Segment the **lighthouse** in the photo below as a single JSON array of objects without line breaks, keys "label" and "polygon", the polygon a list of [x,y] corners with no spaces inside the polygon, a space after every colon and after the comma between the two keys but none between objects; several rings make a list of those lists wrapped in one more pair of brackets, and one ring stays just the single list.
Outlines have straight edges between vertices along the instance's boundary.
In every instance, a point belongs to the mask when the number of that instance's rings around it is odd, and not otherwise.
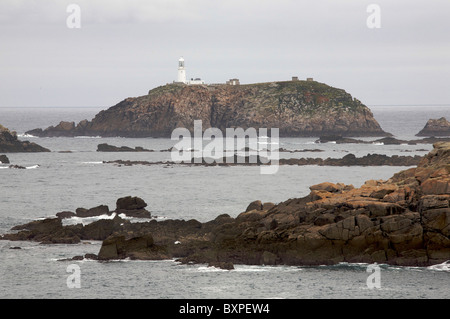
[{"label": "lighthouse", "polygon": [[186,74],[184,58],[182,57],[179,58],[178,67],[178,73],[177,82],[186,83]]}]

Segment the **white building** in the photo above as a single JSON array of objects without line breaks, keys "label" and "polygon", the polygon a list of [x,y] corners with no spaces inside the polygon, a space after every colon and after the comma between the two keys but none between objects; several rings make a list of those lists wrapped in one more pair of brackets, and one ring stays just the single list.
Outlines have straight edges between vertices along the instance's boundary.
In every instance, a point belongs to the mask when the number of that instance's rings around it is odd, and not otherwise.
[{"label": "white building", "polygon": [[205,84],[205,83],[202,79],[198,78],[193,79],[192,77],[190,81],[189,80],[189,85],[198,85]]},{"label": "white building", "polygon": [[180,57],[178,64],[178,73],[177,82],[183,83],[187,83],[186,80],[186,73],[184,59],[183,57]]},{"label": "white building", "polygon": [[190,85],[198,85],[205,84],[205,82],[200,78],[191,78],[191,80],[189,82],[186,78],[185,59],[182,57],[179,58],[178,67],[178,74],[176,83],[182,83]]}]

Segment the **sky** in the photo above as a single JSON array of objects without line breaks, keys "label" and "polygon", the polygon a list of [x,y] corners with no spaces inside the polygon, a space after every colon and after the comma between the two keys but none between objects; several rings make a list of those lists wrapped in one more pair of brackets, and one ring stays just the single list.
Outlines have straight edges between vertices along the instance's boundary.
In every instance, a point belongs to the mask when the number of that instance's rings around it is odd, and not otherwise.
[{"label": "sky", "polygon": [[[446,0],[357,0],[318,0],[312,1],[292,0],[23,0],[0,0],[0,107],[50,106],[57,107],[111,107],[126,98],[145,95],[150,89],[176,81],[179,56],[184,56],[187,78],[201,78],[208,83],[223,83],[231,78],[239,78],[241,84],[290,80],[293,75],[303,79],[311,76],[317,81],[345,90],[366,105],[450,105],[450,1]],[[67,7],[73,3],[79,7],[79,20]],[[367,9],[372,4],[378,5],[379,13]],[[371,28],[373,21],[379,22],[378,27]],[[79,27],[71,28],[74,22],[79,22]]]}]

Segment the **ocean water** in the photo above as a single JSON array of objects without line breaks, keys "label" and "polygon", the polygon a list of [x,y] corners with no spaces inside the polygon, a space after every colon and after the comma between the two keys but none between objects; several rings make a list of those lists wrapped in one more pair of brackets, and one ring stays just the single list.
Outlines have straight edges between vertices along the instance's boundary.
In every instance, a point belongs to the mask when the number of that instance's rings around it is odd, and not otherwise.
[{"label": "ocean water", "polygon": [[[102,163],[113,160],[132,160],[161,161],[170,160],[170,152],[130,153],[96,153],[98,143],[106,143],[118,146],[141,146],[148,149],[166,150],[176,142],[169,139],[91,138],[39,138],[23,136],[25,131],[39,127],[43,128],[64,121],[90,120],[101,108],[0,108],[0,124],[17,131],[22,140],[28,139],[50,149],[50,153],[25,154],[15,153],[7,154],[12,164],[24,166],[26,170],[8,169],[6,165],[0,165],[0,234],[10,231],[11,227],[40,218],[54,216],[57,212],[104,205],[114,209],[117,198],[130,195],[142,197],[155,218],[194,219],[204,222],[226,213],[234,217],[244,210],[251,201],[258,200],[277,203],[288,199],[308,195],[310,185],[326,181],[353,184],[356,188],[369,179],[387,179],[397,172],[408,167],[347,167],[281,166],[276,174],[262,175],[258,167],[194,167],[178,165],[124,166]],[[380,264],[381,288],[370,289],[367,285],[368,273],[366,264],[341,264],[333,266],[305,267],[235,265],[235,271],[225,271],[200,265],[182,265],[173,260],[157,261],[127,261],[98,262],[89,260],[77,261],[62,261],[58,260],[88,253],[98,253],[102,242],[91,241],[73,245],[41,245],[36,243],[0,241],[0,298],[192,298],[196,299],[215,298],[450,298],[450,272],[448,266],[424,267],[394,267]],[[315,138],[282,138],[279,146],[290,150],[319,149],[323,152],[281,153],[281,157],[341,157],[350,153],[360,156],[376,153],[390,155],[423,155],[432,149],[432,145],[314,144]],[[450,117],[450,107],[375,107],[371,108],[382,128],[400,139],[414,139],[429,118]],[[71,274],[67,268],[75,263],[79,268],[81,288],[69,288],[67,282]],[[89,221],[71,220],[72,223]]]}]

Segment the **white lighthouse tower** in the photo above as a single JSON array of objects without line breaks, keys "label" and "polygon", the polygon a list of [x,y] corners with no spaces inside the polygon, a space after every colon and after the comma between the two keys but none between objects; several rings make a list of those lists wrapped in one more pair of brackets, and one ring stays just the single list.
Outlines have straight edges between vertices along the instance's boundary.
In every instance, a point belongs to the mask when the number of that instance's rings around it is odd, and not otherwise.
[{"label": "white lighthouse tower", "polygon": [[184,58],[182,57],[179,58],[178,67],[178,75],[177,82],[186,83],[186,74]]}]

